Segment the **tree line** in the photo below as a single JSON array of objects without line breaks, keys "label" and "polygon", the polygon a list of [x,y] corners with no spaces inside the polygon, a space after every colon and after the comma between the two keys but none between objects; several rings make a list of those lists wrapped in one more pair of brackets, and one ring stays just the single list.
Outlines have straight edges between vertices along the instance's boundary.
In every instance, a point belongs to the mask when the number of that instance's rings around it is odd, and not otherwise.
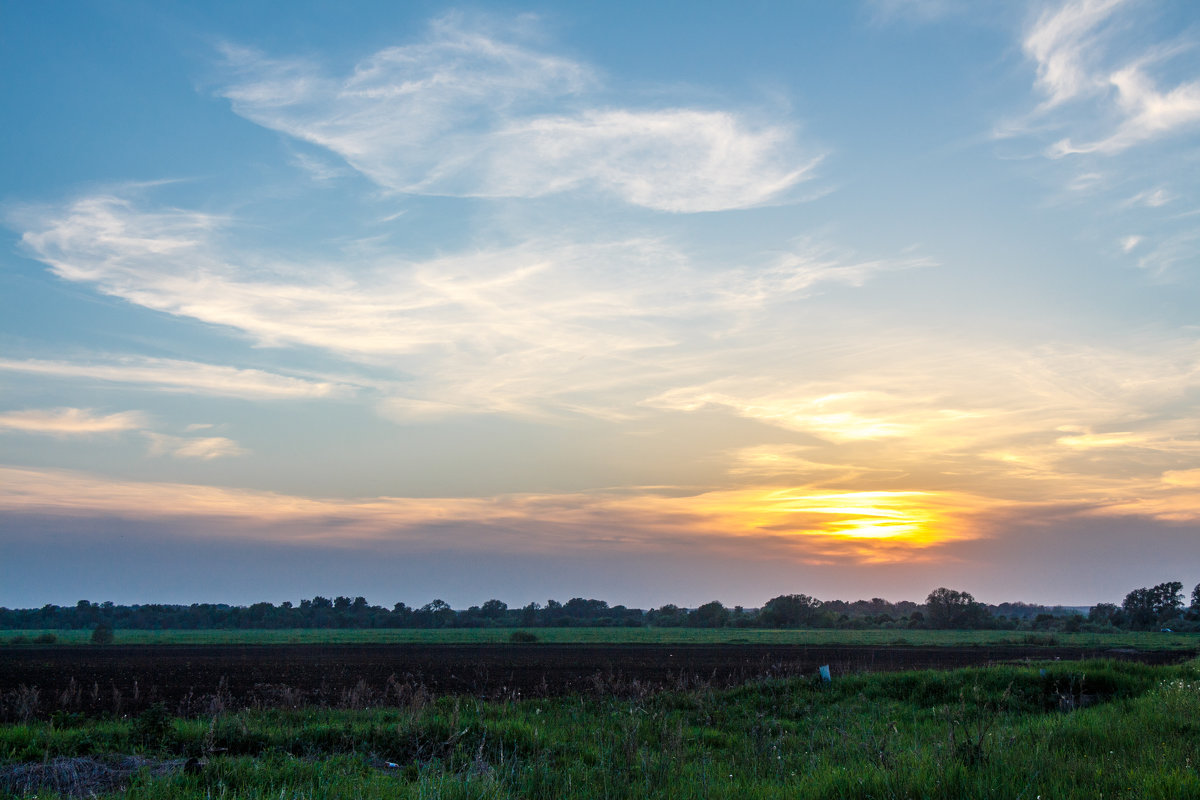
[{"label": "tree line", "polygon": [[497,599],[464,609],[454,609],[440,598],[415,608],[399,602],[389,608],[371,604],[363,597],[319,597],[275,605],[266,601],[246,606],[211,604],[172,605],[168,604],[120,605],[81,600],[74,606],[47,605],[34,609],[0,609],[0,628],[17,630],[118,628],[126,629],[455,628],[514,627],[631,627],[900,629],[915,628],[1071,631],[1149,630],[1200,631],[1200,584],[1194,589],[1186,606],[1181,582],[1173,581],[1131,591],[1120,605],[1103,602],[1087,610],[1022,603],[982,604],[969,593],[942,587],[931,592],[923,603],[883,600],[823,601],[805,594],[780,595],[759,608],[727,607],[716,600],[691,609],[669,604],[647,610],[582,598],[512,607]]}]

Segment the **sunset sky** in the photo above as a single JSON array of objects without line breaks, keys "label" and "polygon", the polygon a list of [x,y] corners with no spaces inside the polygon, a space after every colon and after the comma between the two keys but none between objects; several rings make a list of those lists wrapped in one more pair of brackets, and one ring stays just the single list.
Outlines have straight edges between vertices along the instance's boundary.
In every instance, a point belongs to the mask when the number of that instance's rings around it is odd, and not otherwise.
[{"label": "sunset sky", "polygon": [[1200,3],[1139,0],[968,3],[934,0],[798,3],[200,3],[120,0],[0,4],[0,605],[285,600],[342,593],[385,605],[444,599],[457,609],[495,597],[514,605],[579,596],[644,607],[712,601],[755,606],[778,594],[920,600],[943,584],[983,599],[1090,605],[1163,580],[1200,581]]}]

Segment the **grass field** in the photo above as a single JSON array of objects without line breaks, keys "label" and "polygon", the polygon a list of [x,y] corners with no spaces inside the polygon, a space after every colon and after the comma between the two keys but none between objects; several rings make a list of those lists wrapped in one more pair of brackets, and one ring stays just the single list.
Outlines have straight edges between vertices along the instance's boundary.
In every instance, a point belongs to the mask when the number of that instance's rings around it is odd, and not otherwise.
[{"label": "grass field", "polygon": [[[671,798],[1006,798],[1171,800],[1200,796],[1200,661],[1170,667],[1096,661],[1015,667],[847,676],[826,684],[810,679],[771,680],[725,691],[703,690],[656,694],[627,699],[581,697],[504,702],[418,696],[404,707],[343,710],[247,711],[186,720],[148,712],[136,718],[93,720],[65,717],[46,723],[0,726],[0,787],[6,781],[12,796],[60,797],[44,785],[29,785],[30,775],[88,782],[106,764],[133,763],[131,781],[112,798],[288,798],[479,798],[512,799]],[[199,759],[190,770],[182,768],[187,757]]]},{"label": "grass field", "polygon": [[[828,645],[1013,645],[1048,644],[1085,647],[1189,650],[1200,647],[1200,634],[1171,634],[1154,632],[1084,633],[1033,633],[1017,631],[855,630],[820,629],[808,630],[669,628],[540,628],[531,630],[542,642],[555,643],[669,644],[686,643],[706,644],[739,643]],[[115,644],[350,644],[371,643],[474,644],[507,642],[513,629],[497,628],[493,629],[386,629],[368,630],[346,629],[245,630],[116,630]],[[87,644],[91,634],[88,630],[0,630],[0,647],[8,645],[15,636],[30,640],[42,634],[52,634],[60,644]]]}]

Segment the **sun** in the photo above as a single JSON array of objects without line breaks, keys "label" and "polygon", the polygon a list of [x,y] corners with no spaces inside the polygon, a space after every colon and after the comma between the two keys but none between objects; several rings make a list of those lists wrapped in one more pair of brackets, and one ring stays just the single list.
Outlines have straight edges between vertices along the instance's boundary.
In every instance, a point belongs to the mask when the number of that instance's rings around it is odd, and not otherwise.
[{"label": "sun", "polygon": [[804,488],[762,488],[709,493],[688,499],[689,508],[708,517],[713,526],[727,532],[734,530],[745,536],[766,534],[860,543],[879,542],[881,546],[922,548],[965,537],[964,514],[979,505],[975,498],[951,492],[914,491],[835,491]]}]

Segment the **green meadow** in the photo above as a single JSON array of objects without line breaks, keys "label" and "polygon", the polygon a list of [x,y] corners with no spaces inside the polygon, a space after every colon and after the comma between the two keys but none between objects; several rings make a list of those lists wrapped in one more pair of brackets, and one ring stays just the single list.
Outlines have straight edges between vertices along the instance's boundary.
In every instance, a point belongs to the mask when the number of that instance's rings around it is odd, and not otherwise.
[{"label": "green meadow", "polygon": [[[827,683],[807,678],[763,681],[735,689],[660,693],[631,698],[579,697],[502,702],[418,695],[402,708],[243,711],[181,720],[154,709],[134,718],[92,720],[63,715],[49,721],[0,726],[0,780],[8,780],[10,796],[21,796],[13,781],[29,763],[64,780],[89,774],[81,765],[118,763],[117,754],[140,756],[139,766],[119,789],[98,796],[134,798],[244,798],[252,800],[339,798],[469,798],[569,800],[573,798],[941,798],[1172,799],[1200,796],[1200,661],[1153,667],[1129,662],[1086,662],[846,676]],[[66,796],[42,785],[35,794],[41,800]]]},{"label": "green meadow", "polygon": [[[529,629],[541,642],[561,644],[728,644],[871,645],[955,646],[970,645],[1049,645],[1106,648],[1189,650],[1200,647],[1200,634],[1164,633],[1144,631],[1119,631],[1111,633],[1046,633],[994,630],[896,630],[677,628],[574,627]],[[513,628],[445,628],[441,629],[307,629],[253,630],[249,629],[163,630],[116,629],[114,644],[144,645],[161,644],[219,645],[242,644],[360,644],[364,643],[477,644],[508,642]],[[58,644],[87,644],[92,634],[89,630],[0,630],[0,646],[30,642],[40,636],[52,636]]]}]

